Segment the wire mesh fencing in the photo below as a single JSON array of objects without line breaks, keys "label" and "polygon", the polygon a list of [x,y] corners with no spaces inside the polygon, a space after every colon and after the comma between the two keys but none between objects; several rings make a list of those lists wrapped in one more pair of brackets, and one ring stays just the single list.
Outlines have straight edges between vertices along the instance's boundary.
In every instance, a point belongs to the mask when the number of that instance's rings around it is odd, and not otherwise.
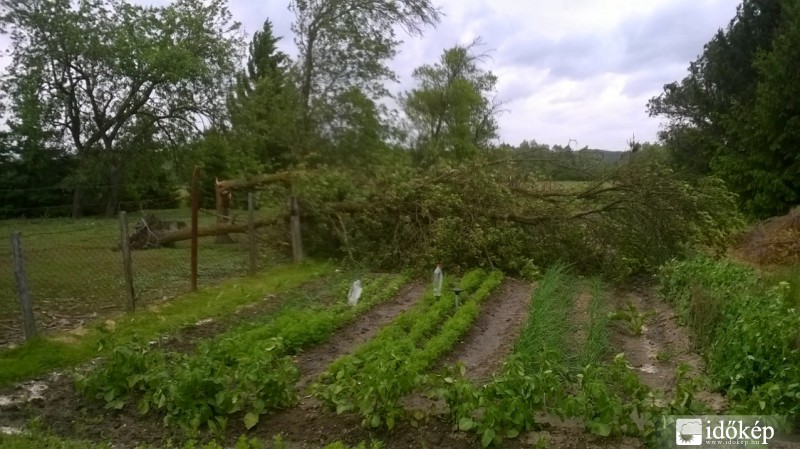
[{"label": "wire mesh fencing", "polygon": [[[119,218],[46,218],[42,219],[20,219],[0,221],[0,290],[0,347],[17,344],[25,339],[11,247],[12,232],[20,232],[25,272],[38,332],[75,329],[91,321],[126,310],[127,288],[123,267]],[[190,240],[182,238],[172,242],[131,250],[133,288],[137,310],[190,291]],[[240,233],[200,238],[198,246],[198,287],[212,285],[228,278],[247,275],[250,270],[251,246],[255,249],[256,270],[275,263],[279,257],[261,248],[266,231],[261,230],[254,234]],[[165,232],[186,237],[191,220],[189,209],[173,209],[152,212],[159,222],[160,229],[152,229],[143,211],[126,214],[129,235],[140,232],[163,236]],[[199,224],[201,228],[213,227],[218,219],[211,212],[200,213]],[[233,217],[234,223],[246,220],[248,214],[244,210]]]}]

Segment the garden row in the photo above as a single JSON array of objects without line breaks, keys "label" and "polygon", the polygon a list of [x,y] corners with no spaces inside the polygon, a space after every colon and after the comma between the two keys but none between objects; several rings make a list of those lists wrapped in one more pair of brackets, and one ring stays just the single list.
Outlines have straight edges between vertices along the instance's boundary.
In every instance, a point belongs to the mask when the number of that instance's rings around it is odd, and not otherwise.
[{"label": "garden row", "polygon": [[[515,438],[525,432],[539,428],[538,418],[546,415],[582,420],[588,432],[599,437],[633,436],[652,443],[662,442],[674,437],[674,424],[662,418],[667,415],[680,415],[701,411],[703,407],[691,399],[697,384],[686,378],[682,370],[678,377],[677,393],[673,399],[663,398],[661,393],[645,386],[628,364],[623,354],[611,357],[610,330],[611,315],[604,285],[598,279],[589,283],[588,288],[591,298],[585,314],[588,322],[582,323],[576,320],[575,300],[582,283],[567,274],[563,268],[555,267],[545,273],[531,299],[529,321],[501,370],[488,383],[476,384],[470,380],[462,366],[452,367],[431,384],[445,401],[454,425],[462,431],[475,433],[484,447],[501,443],[504,439]],[[576,335],[582,336],[582,341],[576,341]]]},{"label": "garden row", "polygon": [[707,360],[707,370],[717,389],[725,394],[735,413],[767,415],[800,416],[800,310],[792,299],[786,281],[772,286],[751,269],[728,260],[720,261],[705,257],[698,257],[685,261],[676,261],[666,265],[661,272],[660,291],[675,308],[683,322],[692,330],[696,346]]},{"label": "garden row", "polygon": [[365,426],[375,428],[385,425],[389,429],[393,429],[396,421],[407,416],[401,400],[425,382],[424,374],[439,357],[452,348],[469,329],[480,312],[480,304],[502,283],[503,275],[498,271],[487,273],[482,270],[475,270],[468,273],[462,278],[460,286],[463,290],[462,304],[457,306],[454,294],[448,292],[438,297],[428,294],[413,308],[401,315],[390,325],[382,329],[379,334],[352,354],[345,356],[334,362],[313,387],[316,396],[326,402],[339,413],[356,412],[361,415]]},{"label": "garden row", "polygon": [[247,428],[254,426],[262,415],[272,410],[293,405],[296,400],[295,384],[300,374],[291,357],[300,351],[328,340],[334,332],[374,306],[393,297],[407,279],[397,275],[373,275],[363,278],[363,293],[360,302],[353,308],[344,303],[351,278],[343,274],[335,276],[332,282],[311,297],[297,298],[275,316],[236,327],[200,344],[193,353],[161,350],[150,343],[138,341],[116,347],[102,365],[79,377],[77,386],[86,396],[104,401],[108,407],[118,409],[136,403],[140,414],[157,413],[164,415],[164,424],[176,424],[192,435],[205,426],[219,434],[224,430],[230,417],[241,416]]},{"label": "garden row", "polygon": [[[438,395],[445,400],[454,425],[463,431],[476,433],[484,448],[538,427],[537,416],[549,415],[583,420],[588,432],[601,437],[627,435],[638,437],[653,447],[660,447],[674,438],[675,424],[671,417],[708,412],[706,406],[693,398],[703,382],[688,377],[688,367],[678,367],[674,395],[668,398],[644,385],[620,353],[610,358],[609,327],[611,318],[642,317],[637,313],[609,313],[604,288],[598,280],[592,284],[585,332],[576,333],[574,300],[578,283],[558,266],[545,273],[532,297],[529,321],[503,367],[490,382],[478,385],[469,380],[463,367],[453,367],[438,379]],[[798,416],[800,404],[800,316],[784,282],[771,287],[754,271],[729,261],[718,261],[702,257],[666,265],[660,275],[660,290],[693,332],[696,344],[707,360],[707,373],[733,406],[728,413],[765,416],[771,425],[787,429],[794,425],[774,416]],[[642,326],[633,319],[628,324],[632,330]],[[574,342],[575,334],[587,336],[585,341]]]}]

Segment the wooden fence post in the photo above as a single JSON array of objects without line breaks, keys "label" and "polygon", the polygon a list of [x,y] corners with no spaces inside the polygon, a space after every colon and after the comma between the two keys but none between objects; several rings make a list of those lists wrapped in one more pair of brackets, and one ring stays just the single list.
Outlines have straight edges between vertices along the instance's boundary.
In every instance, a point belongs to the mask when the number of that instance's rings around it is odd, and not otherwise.
[{"label": "wooden fence post", "polygon": [[198,214],[200,202],[199,180],[200,172],[200,167],[196,166],[194,169],[191,182],[191,248],[190,263],[191,267],[190,282],[190,290],[193,292],[197,290],[198,264]]},{"label": "wooden fence post", "polygon": [[121,245],[123,261],[123,271],[125,282],[126,300],[126,310],[130,313],[135,311],[135,295],[133,281],[132,265],[130,245],[127,219],[125,211],[119,211],[119,220],[121,240]]},{"label": "wooden fence post", "polygon": [[249,271],[250,275],[255,275],[256,271],[256,266],[257,250],[255,228],[254,203],[254,194],[251,190],[248,194],[248,222],[249,244]]},{"label": "wooden fence post", "polygon": [[301,262],[303,258],[302,241],[301,236],[299,203],[296,196],[292,195],[290,198],[290,221],[291,239],[294,262]]},{"label": "wooden fence post", "polygon": [[24,260],[20,232],[14,232],[12,235],[12,252],[14,268],[14,272],[22,315],[24,333],[26,340],[34,337],[37,333],[33,312],[33,308],[24,265]]}]

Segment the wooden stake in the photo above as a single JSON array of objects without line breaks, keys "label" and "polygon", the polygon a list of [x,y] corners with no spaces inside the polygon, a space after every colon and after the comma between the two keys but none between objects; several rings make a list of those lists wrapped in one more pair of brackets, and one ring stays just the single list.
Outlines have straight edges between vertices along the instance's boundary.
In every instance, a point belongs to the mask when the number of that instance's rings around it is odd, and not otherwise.
[{"label": "wooden stake", "polygon": [[20,232],[14,232],[12,235],[12,252],[14,268],[14,272],[22,315],[24,333],[26,340],[34,337],[37,333],[33,312],[33,308],[25,270],[23,252]]},{"label": "wooden stake", "polygon": [[256,274],[256,266],[257,250],[255,228],[254,203],[254,194],[252,191],[248,193],[248,222],[249,244],[249,272],[251,276]]}]

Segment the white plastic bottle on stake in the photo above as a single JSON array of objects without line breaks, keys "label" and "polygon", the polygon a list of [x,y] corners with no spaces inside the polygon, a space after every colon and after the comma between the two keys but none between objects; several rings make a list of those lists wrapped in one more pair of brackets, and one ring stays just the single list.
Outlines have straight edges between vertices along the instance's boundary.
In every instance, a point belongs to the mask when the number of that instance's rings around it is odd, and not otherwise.
[{"label": "white plastic bottle on stake", "polygon": [[443,275],[441,265],[438,263],[433,273],[433,293],[435,297],[440,297],[442,289],[443,281]]},{"label": "white plastic bottle on stake", "polygon": [[361,281],[358,279],[353,282],[350,288],[348,294],[348,304],[351,306],[356,306],[360,298],[362,291]]}]

